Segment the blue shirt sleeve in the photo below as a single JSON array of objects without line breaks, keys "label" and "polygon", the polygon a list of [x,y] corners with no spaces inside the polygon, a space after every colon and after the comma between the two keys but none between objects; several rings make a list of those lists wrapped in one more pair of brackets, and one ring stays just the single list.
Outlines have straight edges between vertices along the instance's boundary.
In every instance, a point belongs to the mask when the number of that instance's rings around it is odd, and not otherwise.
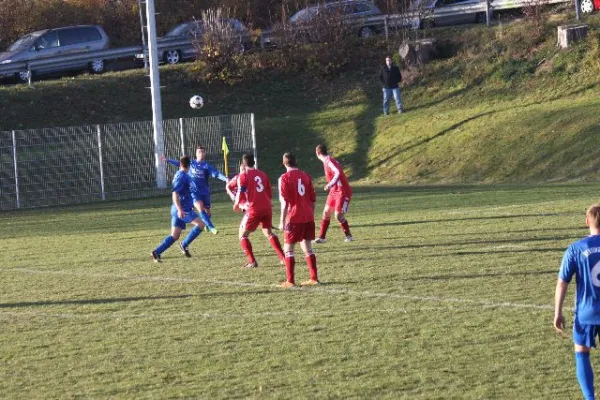
[{"label": "blue shirt sleeve", "polygon": [[178,160],[174,160],[168,159],[167,162],[168,163],[177,167],[181,166],[180,165],[180,162]]},{"label": "blue shirt sleeve", "polygon": [[577,267],[575,252],[573,246],[569,246],[569,248],[565,252],[562,261],[560,270],[558,276],[559,279],[567,283],[571,282],[573,275],[575,275]]},{"label": "blue shirt sleeve", "polygon": [[207,168],[209,172],[210,176],[211,176],[224,182],[227,180],[227,179],[224,174],[223,174],[219,171],[213,166],[209,164],[207,164]]},{"label": "blue shirt sleeve", "polygon": [[186,186],[189,185],[190,180],[187,174],[178,172],[175,176],[173,180],[173,186],[172,191],[174,192],[181,193],[184,189],[185,191]]}]

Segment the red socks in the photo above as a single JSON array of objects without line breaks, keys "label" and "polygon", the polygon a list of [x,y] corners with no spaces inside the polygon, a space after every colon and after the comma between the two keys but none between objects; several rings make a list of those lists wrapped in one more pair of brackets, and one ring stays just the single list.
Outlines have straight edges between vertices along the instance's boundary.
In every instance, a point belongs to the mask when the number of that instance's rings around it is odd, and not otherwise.
[{"label": "red socks", "polygon": [[346,219],[342,220],[344,221],[339,222],[339,224],[345,235],[346,236],[351,236],[350,229],[348,223]]},{"label": "red socks", "polygon": [[241,246],[248,259],[249,263],[256,263],[256,260],[254,256],[252,247],[251,242],[250,242],[248,237],[242,237],[240,241]]},{"label": "red socks", "polygon": [[294,276],[295,261],[295,257],[294,252],[287,252],[285,255],[286,277],[287,282],[295,283]]},{"label": "red socks", "polygon": [[330,218],[326,218],[328,219],[322,219],[321,222],[320,229],[318,237],[324,239],[326,236],[327,231],[330,224]]},{"label": "red socks", "polygon": [[309,254],[311,255],[306,256],[306,261],[308,265],[309,272],[310,278],[311,280],[318,281],[316,257],[314,253]]},{"label": "red socks", "polygon": [[281,261],[284,261],[285,257],[283,250],[277,235],[273,234],[269,236],[269,241],[273,249],[274,249],[278,256]]}]

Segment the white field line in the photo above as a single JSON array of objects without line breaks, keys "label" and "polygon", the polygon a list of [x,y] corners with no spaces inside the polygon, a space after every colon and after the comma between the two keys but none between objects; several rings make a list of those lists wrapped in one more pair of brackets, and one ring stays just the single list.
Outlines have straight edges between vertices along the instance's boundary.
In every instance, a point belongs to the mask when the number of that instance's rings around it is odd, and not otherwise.
[{"label": "white field line", "polygon": [[[509,302],[497,302],[485,300],[480,300],[464,299],[452,297],[407,295],[392,293],[381,293],[366,291],[357,291],[342,289],[329,288],[325,286],[319,286],[307,288],[294,288],[285,290],[299,290],[307,293],[332,294],[347,295],[361,297],[398,299],[427,302],[463,304],[480,306],[482,308],[510,308],[514,309],[553,310],[553,306],[548,304],[544,305]],[[176,277],[150,276],[85,273],[62,271],[49,271],[21,268],[13,268],[11,269],[0,269],[0,272],[16,272],[30,274],[61,275],[82,277],[87,278],[120,279],[138,281],[146,281],[180,283],[199,283],[226,286],[268,288],[283,290],[277,284],[264,284],[248,282],[227,281],[219,280],[204,280]]]}]

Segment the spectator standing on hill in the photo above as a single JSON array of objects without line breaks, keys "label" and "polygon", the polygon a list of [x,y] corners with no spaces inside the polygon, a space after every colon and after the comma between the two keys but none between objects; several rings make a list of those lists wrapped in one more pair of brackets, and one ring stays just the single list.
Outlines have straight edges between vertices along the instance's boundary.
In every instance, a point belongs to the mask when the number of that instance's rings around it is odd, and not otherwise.
[{"label": "spectator standing on hill", "polygon": [[586,211],[586,224],[589,229],[590,235],[570,245],[564,253],[555,292],[555,303],[554,328],[561,334],[565,326],[565,321],[562,311],[564,301],[568,286],[574,275],[576,282],[575,305],[573,325],[573,336],[575,356],[576,375],[585,399],[594,399],[594,375],[590,359],[590,353],[591,347],[596,347],[596,338],[600,333],[600,204],[594,204]]},{"label": "spectator standing on hill", "polygon": [[391,98],[393,96],[395,100],[398,112],[399,114],[404,112],[400,93],[399,84],[402,80],[402,77],[398,66],[394,65],[391,56],[386,56],[385,63],[381,68],[379,78],[383,87],[383,111],[384,115],[388,115]]}]

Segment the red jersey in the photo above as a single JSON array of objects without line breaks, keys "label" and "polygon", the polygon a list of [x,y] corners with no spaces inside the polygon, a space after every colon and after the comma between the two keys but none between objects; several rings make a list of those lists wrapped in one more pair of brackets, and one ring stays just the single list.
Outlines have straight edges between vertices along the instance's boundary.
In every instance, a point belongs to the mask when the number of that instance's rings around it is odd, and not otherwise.
[{"label": "red jersey", "polygon": [[330,192],[342,194],[346,197],[352,197],[352,190],[350,186],[347,178],[339,162],[329,155],[324,162],[324,168],[327,181],[330,187]]},{"label": "red jersey", "polygon": [[311,177],[305,172],[298,169],[292,169],[281,175],[279,182],[279,187],[280,197],[286,202],[288,209],[285,223],[301,223],[314,222],[314,210],[313,205],[316,201],[316,196]]},{"label": "red jersey", "polygon": [[[238,191],[238,182],[239,174],[231,178],[228,185],[227,184],[227,188],[231,194],[230,196],[233,195],[232,199],[234,202]],[[245,193],[240,195],[239,203],[241,204],[245,203],[246,199]]]},{"label": "red jersey", "polygon": [[250,214],[262,214],[268,212],[272,212],[271,197],[272,199],[272,191],[268,176],[264,172],[257,169],[247,169],[247,171],[238,175],[238,190],[240,191],[239,195],[241,196],[245,193],[247,204],[247,212]]}]

